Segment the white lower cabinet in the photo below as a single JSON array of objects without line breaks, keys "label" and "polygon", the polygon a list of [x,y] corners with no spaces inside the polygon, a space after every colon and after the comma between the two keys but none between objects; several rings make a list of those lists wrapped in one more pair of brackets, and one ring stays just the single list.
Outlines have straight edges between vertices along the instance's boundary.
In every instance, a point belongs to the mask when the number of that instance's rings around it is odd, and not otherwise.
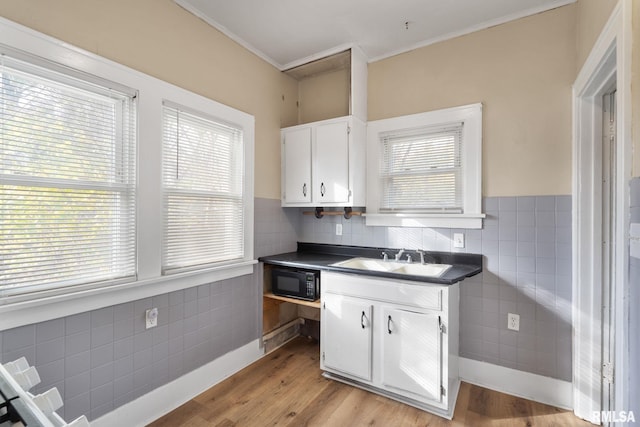
[{"label": "white lower cabinet", "polygon": [[441,342],[440,315],[431,313],[418,313],[396,308],[382,307],[382,312],[384,324],[380,332],[382,344],[381,379],[384,387],[394,392],[422,401],[441,402],[442,368],[441,359],[442,353]]},{"label": "white lower cabinet", "polygon": [[321,324],[326,328],[333,331],[331,340],[327,340],[323,353],[323,361],[324,365],[339,372],[365,380],[370,381],[372,374],[371,352],[372,338],[372,306],[369,302],[334,294],[328,294],[322,300],[323,311]]},{"label": "white lower cabinet", "polygon": [[323,272],[321,291],[321,367],[326,377],[347,383],[400,401],[447,418],[452,418],[460,382],[458,376],[458,318],[459,288],[457,284],[449,286],[378,278],[370,276]]}]

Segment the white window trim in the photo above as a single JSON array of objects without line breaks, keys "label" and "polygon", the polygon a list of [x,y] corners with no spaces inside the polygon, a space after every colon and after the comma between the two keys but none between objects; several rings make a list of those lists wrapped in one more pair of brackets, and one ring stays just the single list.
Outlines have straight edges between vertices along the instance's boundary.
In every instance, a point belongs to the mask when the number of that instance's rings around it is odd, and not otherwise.
[{"label": "white window trim", "polygon": [[[485,215],[481,213],[482,169],[482,103],[468,105],[368,122],[367,135],[367,203],[366,226],[434,227],[478,229],[482,227],[482,219]],[[463,121],[463,150],[462,154],[463,168],[463,213],[412,214],[406,213],[379,213],[381,192],[379,188],[379,174],[380,148],[379,135],[383,133],[443,124]]]},{"label": "white window trim", "polygon": [[[93,285],[83,285],[69,289],[54,289],[40,293],[37,298],[22,296],[0,299],[0,331],[20,326],[62,317],[216,281],[253,273],[254,264],[258,263],[253,259],[254,159],[255,120],[253,116],[78,48],[0,17],[0,32],[3,36],[2,43],[7,46],[75,70],[131,88],[138,90],[138,190],[137,225],[138,269],[137,280],[104,287]],[[246,222],[245,255],[242,260],[232,264],[162,277],[161,269],[162,215],[157,214],[162,211],[162,153],[158,143],[162,138],[162,104],[165,99],[223,119],[242,128],[245,141],[245,187],[244,198]]]}]

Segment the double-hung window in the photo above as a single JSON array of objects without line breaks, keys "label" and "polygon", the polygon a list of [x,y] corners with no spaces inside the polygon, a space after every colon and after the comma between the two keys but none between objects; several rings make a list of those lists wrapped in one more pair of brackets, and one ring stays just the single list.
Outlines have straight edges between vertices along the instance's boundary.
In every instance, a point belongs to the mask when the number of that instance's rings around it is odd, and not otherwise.
[{"label": "double-hung window", "polygon": [[163,273],[218,265],[242,260],[245,254],[245,216],[244,211],[245,149],[242,129],[214,117],[165,103],[163,113],[163,185],[164,225],[162,259]]},{"label": "double-hung window", "polygon": [[112,84],[29,58],[15,58],[5,52],[0,59],[0,295],[7,296],[71,287],[88,287],[134,279],[136,275],[135,131],[136,111],[135,94],[125,89],[115,90]]},{"label": "double-hung window", "polygon": [[428,227],[481,228],[481,182],[482,124],[481,103],[465,106],[369,122],[368,127],[368,154],[367,225]]},{"label": "double-hung window", "polygon": [[380,164],[380,173],[382,192],[380,211],[387,212],[397,211],[430,213],[439,212],[461,213],[463,208],[463,195],[461,149],[463,123],[457,123],[433,128],[427,127],[404,132],[389,132],[381,135],[382,157]]}]

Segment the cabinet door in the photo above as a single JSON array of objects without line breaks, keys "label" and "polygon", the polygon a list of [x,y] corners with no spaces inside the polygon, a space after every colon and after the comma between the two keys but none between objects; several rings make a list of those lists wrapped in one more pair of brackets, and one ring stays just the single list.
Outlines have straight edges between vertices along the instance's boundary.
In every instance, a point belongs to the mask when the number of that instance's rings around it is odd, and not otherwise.
[{"label": "cabinet door", "polygon": [[385,307],[382,311],[384,324],[381,332],[382,336],[382,377],[383,385],[390,390],[417,399],[441,402],[442,366],[441,341],[440,319],[438,315],[432,314],[417,313],[399,309]]},{"label": "cabinet door", "polygon": [[365,301],[328,293],[322,295],[321,334],[323,368],[327,368],[347,374],[369,381],[371,381],[372,305]]},{"label": "cabinet door", "polygon": [[282,158],[283,164],[283,190],[284,203],[300,203],[311,202],[311,128],[304,128],[285,132],[283,138],[283,154]]},{"label": "cabinet door", "polygon": [[318,125],[316,129],[314,152],[315,157],[314,166],[314,203],[347,203],[349,199],[349,145],[348,122],[341,122]]}]

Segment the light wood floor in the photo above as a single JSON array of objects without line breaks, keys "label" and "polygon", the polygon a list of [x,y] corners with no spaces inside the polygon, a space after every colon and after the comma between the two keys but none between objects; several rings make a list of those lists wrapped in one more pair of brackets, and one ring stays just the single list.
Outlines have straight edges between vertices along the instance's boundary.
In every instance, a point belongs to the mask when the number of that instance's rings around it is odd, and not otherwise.
[{"label": "light wood floor", "polygon": [[222,427],[243,426],[328,426],[332,427],[377,426],[387,427],[404,426],[584,426],[593,426],[575,417],[571,412],[464,383],[461,385],[453,420],[449,421],[414,408],[356,388],[323,378],[319,366],[319,344],[303,338],[298,338],[215,386],[151,424],[152,427],[177,426],[187,427],[210,426]]}]

